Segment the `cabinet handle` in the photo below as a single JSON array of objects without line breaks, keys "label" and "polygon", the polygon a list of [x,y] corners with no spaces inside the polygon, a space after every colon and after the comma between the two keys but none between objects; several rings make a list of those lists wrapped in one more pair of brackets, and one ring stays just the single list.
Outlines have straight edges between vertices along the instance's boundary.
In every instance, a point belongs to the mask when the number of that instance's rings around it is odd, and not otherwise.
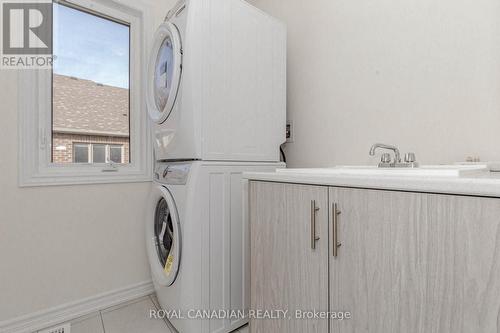
[{"label": "cabinet handle", "polygon": [[319,209],[319,207],[316,207],[316,202],[315,200],[311,200],[311,245],[311,249],[315,250],[316,246],[316,241],[317,241],[321,238],[316,236],[316,213]]},{"label": "cabinet handle", "polygon": [[338,217],[341,213],[342,212],[338,210],[338,206],[337,203],[333,203],[332,206],[332,217],[333,225],[332,229],[333,247],[333,257],[337,257],[338,255],[338,249],[342,244],[338,242]]}]

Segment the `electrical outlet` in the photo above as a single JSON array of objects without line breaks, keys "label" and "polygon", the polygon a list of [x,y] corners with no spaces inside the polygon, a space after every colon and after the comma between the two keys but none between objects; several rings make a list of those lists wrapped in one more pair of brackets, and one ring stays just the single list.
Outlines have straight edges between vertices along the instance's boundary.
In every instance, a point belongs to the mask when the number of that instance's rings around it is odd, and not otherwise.
[{"label": "electrical outlet", "polygon": [[293,143],[294,141],[294,130],[293,121],[289,120],[286,125],[286,143]]}]

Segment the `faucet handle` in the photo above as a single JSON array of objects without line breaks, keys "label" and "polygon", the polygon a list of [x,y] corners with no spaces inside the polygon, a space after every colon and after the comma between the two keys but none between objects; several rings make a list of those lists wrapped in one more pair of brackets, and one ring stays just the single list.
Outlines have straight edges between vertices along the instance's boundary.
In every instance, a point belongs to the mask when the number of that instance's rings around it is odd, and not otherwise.
[{"label": "faucet handle", "polygon": [[390,164],[392,162],[391,155],[390,153],[385,153],[381,155],[381,163],[388,164]]},{"label": "faucet handle", "polygon": [[404,159],[405,162],[408,163],[412,163],[416,162],[416,157],[414,153],[406,153]]}]

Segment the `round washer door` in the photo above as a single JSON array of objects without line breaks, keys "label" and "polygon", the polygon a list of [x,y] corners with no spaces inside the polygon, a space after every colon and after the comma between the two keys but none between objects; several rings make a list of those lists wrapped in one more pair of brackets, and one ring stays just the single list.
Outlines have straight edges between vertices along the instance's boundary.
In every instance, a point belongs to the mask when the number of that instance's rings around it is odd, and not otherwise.
[{"label": "round washer door", "polygon": [[180,84],[182,67],[182,48],[181,41],[178,29],[171,22],[164,22],[158,29],[155,35],[151,54],[148,67],[147,88],[146,97],[149,115],[154,122],[159,123],[163,123],[170,115],[174,106]]},{"label": "round washer door", "polygon": [[147,242],[147,247],[150,264],[153,276],[156,282],[163,286],[171,286],[175,281],[178,274],[181,257],[181,235],[179,218],[175,202],[170,192],[164,186],[156,186],[153,191],[151,202],[149,217],[146,222]]}]

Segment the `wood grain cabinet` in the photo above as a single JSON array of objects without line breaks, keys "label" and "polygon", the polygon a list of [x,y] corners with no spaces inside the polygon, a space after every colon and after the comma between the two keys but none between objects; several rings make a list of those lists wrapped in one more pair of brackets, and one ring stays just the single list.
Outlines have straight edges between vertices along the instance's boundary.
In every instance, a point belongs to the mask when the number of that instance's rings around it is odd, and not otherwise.
[{"label": "wood grain cabinet", "polygon": [[278,332],[288,333],[295,332],[323,333],[328,331],[328,321],[302,320],[295,319],[294,311],[298,309],[309,309],[328,310],[328,188],[324,187],[257,182],[251,182],[250,187],[251,241],[251,309],[272,311],[288,309],[290,318],[272,319],[261,319],[253,321],[251,331],[263,333]]},{"label": "wood grain cabinet", "polygon": [[[500,333],[500,199],[461,196],[285,184],[260,182],[250,182],[251,266],[251,309],[288,309],[292,319],[251,320],[251,333],[307,332],[378,333]],[[295,319],[296,309],[352,313],[352,319]],[[316,238],[313,250],[312,229]],[[334,248],[334,238],[339,246]]]}]

